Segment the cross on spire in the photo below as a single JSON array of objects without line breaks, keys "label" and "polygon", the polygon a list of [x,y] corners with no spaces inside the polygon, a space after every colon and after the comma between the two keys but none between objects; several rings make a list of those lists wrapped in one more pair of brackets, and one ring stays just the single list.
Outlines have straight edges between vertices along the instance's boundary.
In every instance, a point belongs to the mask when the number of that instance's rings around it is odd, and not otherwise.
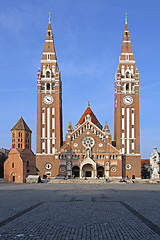
[{"label": "cross on spire", "polygon": [[90,101],[88,101],[88,107],[90,107]]},{"label": "cross on spire", "polygon": [[125,12],[125,24],[127,24],[128,16],[127,12],[126,14]]},{"label": "cross on spire", "polygon": [[49,16],[49,23],[51,23],[51,17],[52,13],[49,12],[48,14]]}]

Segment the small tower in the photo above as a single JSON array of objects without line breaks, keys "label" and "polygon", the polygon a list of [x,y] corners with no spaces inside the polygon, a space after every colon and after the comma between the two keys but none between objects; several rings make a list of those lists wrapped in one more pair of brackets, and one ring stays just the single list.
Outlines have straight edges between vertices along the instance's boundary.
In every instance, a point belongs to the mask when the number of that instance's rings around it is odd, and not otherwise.
[{"label": "small tower", "polygon": [[110,133],[107,121],[106,122],[106,123],[103,131],[106,132]]},{"label": "small tower", "polygon": [[67,130],[67,134],[71,134],[73,131],[72,123],[70,122],[69,122]]},{"label": "small tower", "polygon": [[36,157],[34,153],[32,152],[31,147],[31,134],[32,132],[22,117],[21,117],[15,125],[11,130],[11,149],[9,152],[8,157],[4,163],[4,181],[7,182],[11,182],[22,183],[26,181],[26,177],[29,175],[35,175],[36,173]]},{"label": "small tower", "polygon": [[31,135],[32,131],[29,128],[22,117],[21,117],[15,125],[11,130],[11,148],[26,149],[31,149]]}]

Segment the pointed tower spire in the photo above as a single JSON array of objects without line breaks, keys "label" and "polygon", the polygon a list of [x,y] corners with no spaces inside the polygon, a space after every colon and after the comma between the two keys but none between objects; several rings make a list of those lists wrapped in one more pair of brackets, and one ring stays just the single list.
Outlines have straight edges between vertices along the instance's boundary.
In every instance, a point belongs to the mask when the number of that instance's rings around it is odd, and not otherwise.
[{"label": "pointed tower spire", "polygon": [[47,31],[44,47],[43,52],[41,63],[41,70],[42,68],[42,64],[44,67],[44,63],[50,63],[48,62],[52,63],[50,65],[54,63],[54,64],[57,63],[57,59],[55,50],[53,34],[51,26],[51,13],[49,13],[49,21]]},{"label": "pointed tower spire", "polygon": [[109,129],[107,121],[106,122],[104,129],[104,132],[108,131]]},{"label": "pointed tower spire", "polygon": [[[131,43],[129,31],[128,26],[128,17],[127,19],[128,14],[126,14],[125,21],[125,27],[123,36],[123,40],[120,59],[121,60],[134,60],[132,48]],[[127,54],[129,55],[129,59],[125,58],[125,56],[127,56],[126,54]]]},{"label": "pointed tower spire", "polygon": [[67,130],[67,134],[69,134],[73,132],[73,129],[72,124],[73,123],[69,122]]}]

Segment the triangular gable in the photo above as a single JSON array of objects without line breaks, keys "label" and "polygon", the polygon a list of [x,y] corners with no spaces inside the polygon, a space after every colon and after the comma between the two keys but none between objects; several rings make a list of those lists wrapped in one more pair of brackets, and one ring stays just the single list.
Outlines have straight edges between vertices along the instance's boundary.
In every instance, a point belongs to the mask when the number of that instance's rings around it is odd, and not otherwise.
[{"label": "triangular gable", "polygon": [[83,114],[79,121],[76,125],[77,126],[83,124],[85,122],[85,118],[88,113],[91,117],[91,122],[92,122],[101,129],[102,129],[102,125],[101,125],[93,112],[90,107],[87,107],[87,108]]}]

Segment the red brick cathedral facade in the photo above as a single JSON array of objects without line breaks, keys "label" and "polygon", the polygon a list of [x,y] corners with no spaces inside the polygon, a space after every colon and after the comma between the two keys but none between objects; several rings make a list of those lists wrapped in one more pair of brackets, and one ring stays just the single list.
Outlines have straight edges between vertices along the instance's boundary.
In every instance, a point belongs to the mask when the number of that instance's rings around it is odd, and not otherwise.
[{"label": "red brick cathedral facade", "polygon": [[136,178],[141,178],[141,172],[140,140],[139,117],[139,74],[137,69],[135,69],[135,62],[132,49],[127,21],[126,19],[121,54],[119,60],[118,70],[116,74],[115,85],[115,106],[114,129],[114,140],[113,142],[107,122],[104,129],[94,114],[89,105],[74,128],[69,122],[66,137],[66,141],[63,141],[62,116],[62,84],[55,51],[52,31],[50,21],[49,21],[45,43],[41,61],[41,69],[38,69],[37,76],[37,142],[36,165],[40,176],[46,175],[52,177],[74,176],[82,178],[85,177],[90,177],[94,178],[98,177],[123,178],[127,177]]}]

